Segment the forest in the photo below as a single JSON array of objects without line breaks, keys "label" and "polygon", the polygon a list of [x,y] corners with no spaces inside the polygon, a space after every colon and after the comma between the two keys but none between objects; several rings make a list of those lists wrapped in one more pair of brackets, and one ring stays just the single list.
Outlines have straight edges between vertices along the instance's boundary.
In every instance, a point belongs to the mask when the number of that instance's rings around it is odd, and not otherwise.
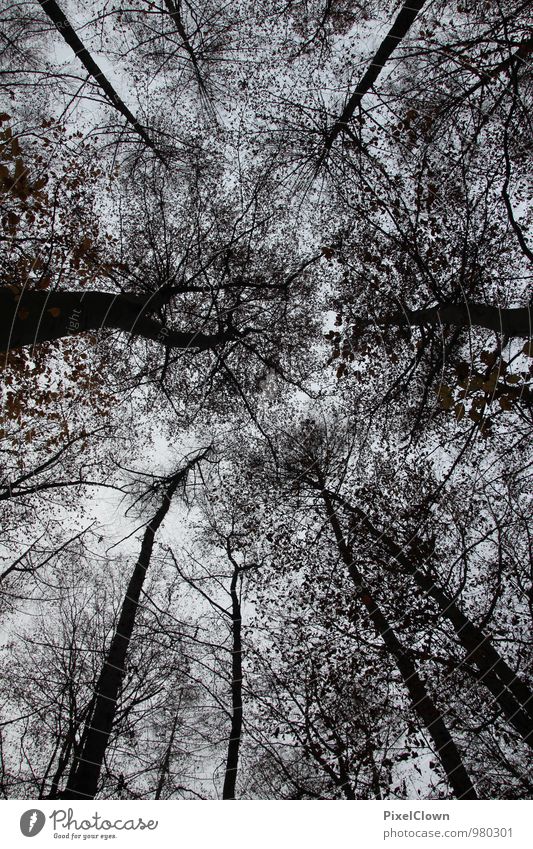
[{"label": "forest", "polygon": [[0,433],[0,797],[7,799],[303,800],[530,799],[533,794],[533,536],[531,435],[533,422],[533,210],[532,201],[533,3],[521,0],[4,0],[0,14],[0,346],[2,381]]}]

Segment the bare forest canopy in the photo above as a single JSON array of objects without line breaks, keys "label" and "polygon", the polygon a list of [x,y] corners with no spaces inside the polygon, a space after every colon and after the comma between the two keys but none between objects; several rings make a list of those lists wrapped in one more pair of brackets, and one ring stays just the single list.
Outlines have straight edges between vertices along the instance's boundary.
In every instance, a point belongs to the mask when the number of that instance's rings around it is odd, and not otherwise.
[{"label": "bare forest canopy", "polygon": [[0,11],[0,356],[2,368],[0,594],[0,795],[7,799],[524,799],[532,796],[533,672],[532,424],[533,418],[532,203],[533,19],[531,2],[482,0],[283,0],[81,0],[15,0]]}]

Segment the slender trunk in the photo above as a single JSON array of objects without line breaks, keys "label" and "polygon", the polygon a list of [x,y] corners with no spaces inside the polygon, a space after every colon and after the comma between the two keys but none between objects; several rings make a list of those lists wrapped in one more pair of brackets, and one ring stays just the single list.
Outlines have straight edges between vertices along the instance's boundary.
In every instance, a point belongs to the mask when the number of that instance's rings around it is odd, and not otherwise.
[{"label": "slender trunk", "polygon": [[193,348],[197,350],[206,350],[214,347],[229,338],[228,334],[220,333],[211,335],[198,332],[186,332],[169,329],[147,315],[154,307],[154,299],[92,291],[88,292],[62,291],[49,292],[26,290],[21,294],[12,287],[0,287],[0,352],[24,346],[30,346],[84,332],[97,332],[107,329],[116,330],[155,341],[168,348]]},{"label": "slender trunk", "polygon": [[477,678],[488,688],[501,712],[529,746],[533,747],[533,694],[530,689],[512,670],[491,643],[489,639],[464,613],[454,600],[447,595],[430,576],[421,571],[410,558],[392,538],[373,525],[364,512],[333,493],[328,493],[353,515],[357,516],[368,530],[373,538],[381,543],[401,566],[412,576],[421,590],[435,601],[439,609],[440,614],[450,621],[466,653],[465,661],[473,663],[481,673]]},{"label": "slender trunk", "polygon": [[363,97],[373,86],[387,61],[409,30],[426,0],[406,0],[395,20],[392,27],[374,55],[366,71],[346,104],[340,117],[334,124],[326,138],[326,150],[330,149],[337,136],[348,128],[348,124],[360,104]]},{"label": "slender trunk", "polygon": [[379,771],[376,764],[372,743],[369,735],[368,734],[367,747],[367,755],[371,772],[371,782],[372,790],[375,799],[382,799]]},{"label": "slender trunk", "polygon": [[177,710],[174,718],[169,741],[165,754],[154,798],[158,801],[161,797],[161,795],[164,788],[165,781],[170,769],[170,763],[177,725],[178,723],[179,711],[181,703],[181,694]]},{"label": "slender trunk", "polygon": [[418,674],[416,667],[408,650],[401,644],[375,600],[354,563],[351,552],[344,539],[341,527],[330,497],[323,481],[318,481],[329,521],[335,536],[340,554],[356,587],[358,597],[364,606],[374,626],[377,635],[381,637],[389,653],[394,659],[402,679],[411,699],[412,707],[431,738],[455,797],[459,799],[478,799],[476,792],[462,761],[461,756],[440,712],[428,692],[424,683]]},{"label": "slender trunk", "polygon": [[92,799],[96,794],[102,765],[117,710],[117,703],[125,671],[126,658],[135,623],[141,592],[151,558],[156,533],[167,515],[171,501],[178,487],[185,479],[192,464],[190,463],[169,479],[161,504],[144,533],[139,559],[133,571],[123,602],[117,626],[106,658],[97,683],[92,707],[85,724],[81,752],[74,760],[65,791],[61,794],[63,799]]},{"label": "slender trunk", "polygon": [[[45,798],[45,788],[53,765],[58,752],[59,750],[59,764],[61,764],[62,755],[66,748],[68,749],[68,742],[58,737],[55,742],[53,750],[42,778],[40,782],[40,786],[38,798],[41,799]],[[57,775],[58,766],[54,774]]]},{"label": "slender trunk", "polygon": [[125,119],[146,144],[160,156],[153,141],[120,97],[98,65],[94,60],[79,38],[76,32],[55,0],[38,0],[41,6],[62,37],[104,93],[110,103]]},{"label": "slender trunk", "polygon": [[194,74],[201,92],[205,97],[207,94],[207,89],[203,79],[201,73],[196,56],[190,42],[181,17],[180,0],[175,1],[173,0],[164,0],[165,5],[179,35],[183,45],[191,61],[194,70]]},{"label": "slender trunk", "polygon": [[242,732],[242,720],[243,716],[242,703],[242,638],[241,629],[242,623],[240,602],[237,588],[239,573],[238,567],[234,567],[230,590],[232,605],[231,621],[232,625],[232,682],[231,686],[232,698],[232,716],[230,737],[228,747],[222,799],[235,799],[235,789],[238,766],[239,750]]},{"label": "slender trunk", "polygon": [[500,708],[510,725],[512,725],[526,743],[533,748],[533,695],[528,687],[512,670],[499,654],[486,636],[468,618],[462,611],[435,583],[433,579],[410,565],[409,570],[418,585],[425,593],[436,601],[441,614],[451,622],[460,641],[466,652],[465,662],[472,662],[480,672],[479,678],[491,693],[495,704]]},{"label": "slender trunk", "polygon": [[59,785],[67,768],[70,758],[72,747],[72,740],[68,739],[66,743],[62,747],[55,772],[51,784],[50,790],[46,797],[49,799],[57,799],[59,796]]},{"label": "slender trunk", "polygon": [[343,758],[340,755],[337,759],[339,770],[340,786],[346,799],[355,801],[356,799],[355,791],[351,783],[347,767]]}]

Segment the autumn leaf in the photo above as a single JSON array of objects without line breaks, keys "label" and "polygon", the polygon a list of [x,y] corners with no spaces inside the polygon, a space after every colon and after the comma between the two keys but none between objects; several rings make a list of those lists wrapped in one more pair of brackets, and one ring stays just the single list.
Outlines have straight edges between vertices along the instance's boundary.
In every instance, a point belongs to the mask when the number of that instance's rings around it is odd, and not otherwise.
[{"label": "autumn leaf", "polygon": [[500,370],[496,369],[491,372],[489,379],[482,384],[482,388],[487,392],[491,393],[495,390],[499,375],[499,371]]},{"label": "autumn leaf", "polygon": [[453,401],[451,388],[446,385],[442,384],[437,388],[437,393],[441,406],[446,410],[450,410],[453,406]]},{"label": "autumn leaf", "polygon": [[495,365],[497,358],[497,353],[483,350],[480,355],[480,360],[485,364],[491,368]]}]

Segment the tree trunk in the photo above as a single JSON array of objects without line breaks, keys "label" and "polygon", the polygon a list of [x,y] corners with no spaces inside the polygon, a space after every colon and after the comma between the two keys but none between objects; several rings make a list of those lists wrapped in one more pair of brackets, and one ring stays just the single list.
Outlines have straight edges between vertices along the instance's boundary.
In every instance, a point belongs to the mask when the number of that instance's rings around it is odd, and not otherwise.
[{"label": "tree trunk", "polygon": [[94,60],[79,38],[76,32],[55,0],[38,0],[41,6],[64,40],[69,46],[91,76],[102,90],[110,103],[126,120],[147,145],[161,158],[151,138],[120,97],[98,65]]},{"label": "tree trunk", "polygon": [[412,707],[432,739],[451,788],[457,799],[478,799],[477,794],[463,763],[456,745],[436,705],[428,693],[425,685],[420,677],[410,654],[399,641],[363,580],[362,576],[353,561],[352,553],[345,541],[339,521],[323,481],[319,481],[321,496],[324,502],[328,518],[336,539],[340,554],[356,587],[357,595],[366,609],[377,635],[381,637],[388,651],[395,661],[402,679],[411,699]]},{"label": "tree trunk", "polygon": [[102,765],[117,710],[117,703],[125,671],[126,658],[135,622],[141,592],[151,558],[155,536],[168,512],[172,498],[178,487],[185,479],[193,463],[189,463],[168,480],[161,504],[144,533],[139,560],[134,569],[124,598],[118,623],[105,661],[96,686],[92,710],[87,718],[82,738],[81,752],[74,760],[65,791],[61,794],[63,799],[92,799],[96,794]]},{"label": "tree trunk", "polygon": [[173,747],[179,716],[179,712],[181,704],[181,693],[180,698],[175,716],[173,722],[169,742],[165,752],[160,774],[154,797],[155,800],[160,800],[164,787],[166,778],[169,773]]},{"label": "tree trunk", "polygon": [[512,337],[530,337],[533,332],[533,315],[531,306],[519,308],[505,308],[467,301],[457,304],[445,304],[421,310],[411,310],[407,309],[383,320],[377,319],[377,324],[402,326],[445,325],[452,325],[458,327],[479,327],[491,330]]},{"label": "tree trunk", "polygon": [[527,744],[533,748],[533,694],[530,689],[513,671],[493,646],[489,639],[463,612],[453,599],[448,596],[431,577],[420,570],[403,550],[389,535],[375,527],[364,512],[334,493],[328,495],[339,502],[349,512],[359,518],[375,540],[383,544],[394,559],[413,577],[420,589],[437,603],[440,615],[446,617],[452,624],[459,640],[466,652],[464,660],[475,664],[480,673],[475,679],[482,681],[493,696],[495,702],[509,722]]},{"label": "tree trunk", "polygon": [[180,6],[180,0],[168,0],[164,0],[165,5],[172,20],[176,28],[177,32],[190,59],[193,67],[195,77],[201,92],[205,96],[207,96],[207,89],[200,70],[195,53],[192,47],[182,20]]},{"label": "tree trunk", "polygon": [[211,335],[198,332],[186,332],[169,329],[147,315],[156,305],[153,297],[141,298],[136,296],[120,295],[104,292],[94,292],[59,291],[51,292],[25,290],[21,295],[10,287],[0,287],[0,352],[24,346],[32,346],[88,331],[95,333],[105,329],[116,330],[155,341],[169,348],[192,348],[196,350],[206,350],[214,347],[229,338],[228,334],[220,333]]},{"label": "tree trunk", "polygon": [[235,566],[230,588],[232,605],[231,621],[232,625],[232,716],[230,737],[228,747],[223,793],[223,799],[235,799],[235,789],[238,766],[239,752],[242,730],[242,720],[243,716],[242,703],[242,640],[241,629],[242,623],[240,602],[237,589],[239,569]]},{"label": "tree trunk", "polygon": [[533,694],[523,681],[516,675],[499,654],[489,640],[468,618],[462,611],[435,583],[432,578],[413,567],[409,568],[419,587],[438,604],[440,613],[451,622],[460,641],[466,652],[465,662],[473,662],[480,672],[479,680],[483,682],[492,695],[495,703],[501,710],[509,723],[529,746],[533,748]]},{"label": "tree trunk", "polygon": [[329,132],[326,141],[326,150],[330,149],[337,136],[348,128],[348,123],[352,118],[364,95],[369,91],[376,81],[386,63],[401,41],[406,35],[424,4],[425,0],[406,0],[395,20],[392,27],[374,55],[369,66],[346,104],[342,113]]},{"label": "tree trunk", "polygon": [[509,722],[529,746],[533,747],[533,694],[530,689],[512,670],[490,642],[489,638],[467,617],[453,599],[448,596],[431,577],[420,570],[411,559],[392,538],[373,525],[364,512],[334,493],[328,493],[329,497],[335,499],[349,512],[360,520],[368,530],[373,538],[383,544],[391,555],[414,579],[421,590],[436,602],[440,614],[450,621],[462,646],[466,652],[465,660],[475,664],[480,674],[476,679],[482,681],[492,694],[495,702]]}]

